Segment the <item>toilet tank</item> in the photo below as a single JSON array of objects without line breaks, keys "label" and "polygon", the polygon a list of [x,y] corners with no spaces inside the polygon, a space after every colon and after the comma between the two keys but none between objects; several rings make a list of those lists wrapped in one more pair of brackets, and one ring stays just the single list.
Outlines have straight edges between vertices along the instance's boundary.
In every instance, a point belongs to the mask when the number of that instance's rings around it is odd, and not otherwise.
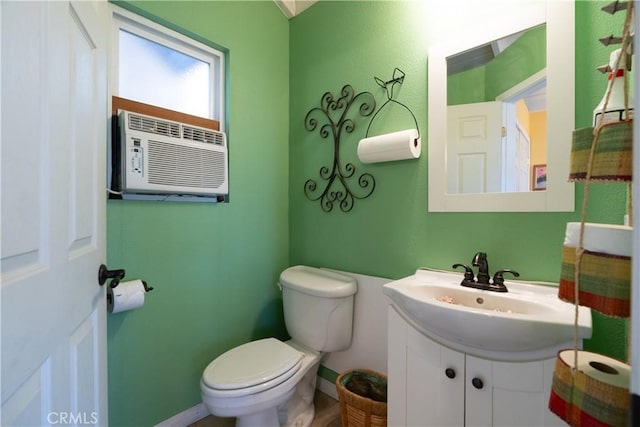
[{"label": "toilet tank", "polygon": [[279,282],[282,288],[285,323],[288,333],[294,341],[316,351],[328,352],[345,350],[351,345],[353,316],[353,307],[354,295],[357,290],[356,279],[327,270],[304,266],[292,266],[281,273]]}]

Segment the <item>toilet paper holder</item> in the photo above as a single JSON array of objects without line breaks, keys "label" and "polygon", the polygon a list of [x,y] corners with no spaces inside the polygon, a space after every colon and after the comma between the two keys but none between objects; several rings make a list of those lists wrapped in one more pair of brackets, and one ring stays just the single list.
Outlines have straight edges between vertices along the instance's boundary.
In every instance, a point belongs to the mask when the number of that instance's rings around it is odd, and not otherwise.
[{"label": "toilet paper holder", "polygon": [[[125,269],[118,269],[110,270],[102,263],[99,268],[98,275],[98,281],[100,286],[104,285],[108,279],[111,279],[109,286],[112,289],[118,286],[119,282],[124,278],[125,274]],[[146,281],[142,281],[144,288],[147,293],[154,288],[147,285]]]}]

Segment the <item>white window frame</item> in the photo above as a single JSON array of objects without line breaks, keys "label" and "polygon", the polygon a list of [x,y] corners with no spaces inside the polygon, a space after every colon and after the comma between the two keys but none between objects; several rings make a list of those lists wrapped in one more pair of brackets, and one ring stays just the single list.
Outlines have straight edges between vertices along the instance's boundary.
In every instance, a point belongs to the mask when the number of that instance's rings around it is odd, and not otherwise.
[{"label": "white window frame", "polygon": [[225,123],[225,54],[214,48],[127,10],[111,4],[112,39],[110,51],[110,76],[109,87],[111,96],[122,96],[118,93],[119,85],[119,31],[123,30],[171,48],[209,64],[210,76],[210,86],[209,103],[210,119],[218,121],[220,125],[220,131],[224,131]]}]

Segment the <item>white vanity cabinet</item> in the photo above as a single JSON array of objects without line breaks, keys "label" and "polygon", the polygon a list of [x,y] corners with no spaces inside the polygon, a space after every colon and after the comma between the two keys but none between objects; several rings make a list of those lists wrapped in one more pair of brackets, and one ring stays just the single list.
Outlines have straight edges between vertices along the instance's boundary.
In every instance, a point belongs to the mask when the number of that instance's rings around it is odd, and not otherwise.
[{"label": "white vanity cabinet", "polygon": [[554,357],[544,360],[517,362],[492,361],[453,350],[431,339],[412,326],[390,305],[388,311],[388,426],[564,426],[563,422],[548,410],[548,401],[555,361]]}]

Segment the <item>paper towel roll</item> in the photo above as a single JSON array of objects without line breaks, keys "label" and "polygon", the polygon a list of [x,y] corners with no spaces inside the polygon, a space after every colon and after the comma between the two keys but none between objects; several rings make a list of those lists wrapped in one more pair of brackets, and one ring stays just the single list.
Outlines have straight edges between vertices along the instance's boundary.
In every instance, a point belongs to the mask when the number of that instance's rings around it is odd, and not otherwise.
[{"label": "paper towel roll", "polygon": [[416,129],[405,130],[362,139],[359,142],[357,150],[358,157],[362,163],[371,163],[419,158],[421,153],[421,141]]},{"label": "paper towel roll", "polygon": [[132,280],[125,282],[121,282],[114,288],[109,287],[107,291],[107,308],[110,313],[117,313],[138,308],[144,304],[145,296],[146,291],[142,280]]}]

